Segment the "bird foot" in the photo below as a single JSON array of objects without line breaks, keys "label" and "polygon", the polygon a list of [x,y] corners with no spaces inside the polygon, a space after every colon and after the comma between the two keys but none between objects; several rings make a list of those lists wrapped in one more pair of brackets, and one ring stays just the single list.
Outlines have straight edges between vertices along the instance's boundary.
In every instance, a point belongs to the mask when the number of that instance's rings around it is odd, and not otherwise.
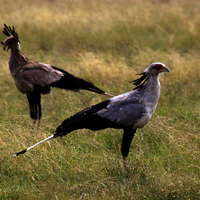
[{"label": "bird foot", "polygon": [[[37,120],[33,120],[32,129],[33,131]],[[40,120],[38,120],[37,125],[37,130],[39,130],[40,126]]]}]

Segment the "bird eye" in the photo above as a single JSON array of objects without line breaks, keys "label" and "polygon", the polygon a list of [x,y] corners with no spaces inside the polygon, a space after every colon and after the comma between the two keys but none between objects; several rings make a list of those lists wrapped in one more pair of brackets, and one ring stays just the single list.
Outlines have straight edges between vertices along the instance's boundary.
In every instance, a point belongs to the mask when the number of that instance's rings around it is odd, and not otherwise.
[{"label": "bird eye", "polygon": [[159,64],[157,64],[153,67],[157,70],[158,70],[162,68],[163,67]]}]

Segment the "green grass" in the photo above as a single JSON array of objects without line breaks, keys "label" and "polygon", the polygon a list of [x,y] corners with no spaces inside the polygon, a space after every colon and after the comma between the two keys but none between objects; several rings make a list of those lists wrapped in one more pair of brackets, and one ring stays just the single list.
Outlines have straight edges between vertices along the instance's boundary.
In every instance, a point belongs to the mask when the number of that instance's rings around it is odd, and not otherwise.
[{"label": "green grass", "polygon": [[[113,1],[102,0],[98,1],[57,1],[14,1],[1,0],[0,17],[1,30],[4,24],[14,25],[19,35],[22,51],[29,59],[49,63],[92,82],[106,91],[115,95],[132,90],[134,86],[129,82],[137,78],[136,74],[141,72],[153,62],[158,61],[163,62],[170,69],[170,73],[161,75],[162,93],[155,113],[147,126],[138,131],[132,143],[128,161],[129,169],[124,173],[120,151],[122,135],[122,130],[107,129],[99,132],[84,130],[75,131],[64,137],[49,141],[31,150],[24,155],[17,157],[11,155],[37,142],[54,133],[56,128],[63,120],[86,107],[107,99],[107,97],[84,91],[80,94],[56,89],[52,89],[51,93],[42,97],[43,116],[40,130],[32,130],[32,123],[29,117],[28,103],[25,96],[18,92],[7,68],[7,64],[10,52],[1,51],[0,58],[0,159],[0,199],[23,199],[27,200],[38,199],[103,199],[176,200],[195,200],[199,198],[200,192],[200,81],[200,38],[199,13],[200,5],[199,1],[173,0],[168,3],[164,3],[158,0],[140,1],[135,0]],[[0,41],[4,41],[6,37],[1,32]]]}]

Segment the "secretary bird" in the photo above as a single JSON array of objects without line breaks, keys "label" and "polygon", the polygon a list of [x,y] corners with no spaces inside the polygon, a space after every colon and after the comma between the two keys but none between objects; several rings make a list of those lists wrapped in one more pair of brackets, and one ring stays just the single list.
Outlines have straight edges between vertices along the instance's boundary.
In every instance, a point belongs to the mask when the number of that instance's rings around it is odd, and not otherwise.
[{"label": "secretary bird", "polygon": [[159,99],[160,93],[160,89],[159,74],[163,72],[169,72],[169,69],[162,63],[158,62],[154,62],[142,73],[138,75],[142,75],[138,80],[133,81],[135,86],[134,90],[114,97],[104,101],[100,103],[87,108],[79,112],[67,119],[63,121],[61,125],[56,128],[56,133],[32,146],[18,153],[14,154],[14,156],[18,156],[19,154],[23,154],[35,146],[44,142],[51,139],[64,136],[71,132],[75,130],[84,128],[89,130],[96,131],[108,128],[124,129],[122,141],[121,152],[122,153],[124,170],[126,170],[127,165],[126,158],[128,155],[131,143],[137,129],[141,128],[147,124],[155,110]]},{"label": "secretary bird", "polygon": [[111,94],[107,93],[100,89],[90,82],[86,81],[83,79],[75,76],[63,70],[45,63],[31,61],[22,54],[20,47],[20,43],[18,35],[15,31],[15,28],[8,27],[5,23],[4,25],[3,33],[9,37],[5,41],[0,43],[4,46],[3,47],[4,51],[11,49],[11,52],[8,64],[8,67],[13,78],[15,82],[16,87],[21,93],[26,94],[29,103],[30,111],[30,116],[33,120],[33,125],[38,119],[38,128],[40,124],[40,119],[42,115],[41,106],[41,94],[46,94],[50,92],[50,87],[55,87],[64,89],[77,91],[82,89],[101,94],[112,96]]}]

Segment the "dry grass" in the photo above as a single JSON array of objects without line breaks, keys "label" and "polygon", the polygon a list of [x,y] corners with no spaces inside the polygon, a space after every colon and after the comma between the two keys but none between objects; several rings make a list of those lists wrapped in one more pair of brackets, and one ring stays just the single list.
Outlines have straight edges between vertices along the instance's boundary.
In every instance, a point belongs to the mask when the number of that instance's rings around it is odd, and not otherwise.
[{"label": "dry grass", "polygon": [[[147,126],[138,131],[133,141],[128,161],[130,168],[127,173],[123,172],[122,162],[120,151],[122,131],[110,129],[98,132],[83,130],[76,131],[61,139],[52,140],[30,151],[26,155],[14,158],[12,154],[54,133],[55,129],[65,118],[86,107],[97,103],[107,98],[84,91],[80,94],[53,89],[51,94],[42,97],[43,116],[40,131],[31,130],[31,121],[28,114],[28,105],[25,96],[17,91],[7,68],[8,52],[1,52],[0,75],[0,172],[0,199],[125,199],[180,199],[188,200],[197,199],[200,194],[199,171],[200,149],[200,57],[200,25],[199,2],[182,0],[164,2],[157,0],[141,1],[137,0],[113,1],[104,0],[96,1],[69,1],[46,0],[26,1],[18,0],[14,2],[2,0],[0,8],[1,17],[0,22],[2,29],[4,23],[15,26],[20,38],[23,53],[30,59],[49,63],[91,81],[109,93],[118,94],[132,90],[133,86],[129,81],[134,80],[141,71],[154,61],[164,62],[170,69],[170,74],[164,74],[161,78],[162,92],[156,112]],[[0,34],[0,41],[6,39],[4,35]]]}]

